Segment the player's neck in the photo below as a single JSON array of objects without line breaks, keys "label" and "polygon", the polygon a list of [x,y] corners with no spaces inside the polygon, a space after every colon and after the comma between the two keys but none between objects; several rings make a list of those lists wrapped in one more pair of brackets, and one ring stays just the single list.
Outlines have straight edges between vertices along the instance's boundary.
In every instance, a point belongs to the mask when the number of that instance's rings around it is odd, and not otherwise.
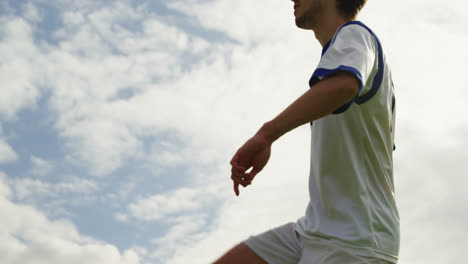
[{"label": "player's neck", "polygon": [[313,30],[315,34],[316,39],[318,40],[322,47],[324,47],[327,43],[327,42],[331,40],[336,32],[339,28],[339,27],[347,22],[351,21],[353,19],[347,19],[340,15],[336,13],[326,16],[324,16],[323,20],[319,23],[317,25]]}]

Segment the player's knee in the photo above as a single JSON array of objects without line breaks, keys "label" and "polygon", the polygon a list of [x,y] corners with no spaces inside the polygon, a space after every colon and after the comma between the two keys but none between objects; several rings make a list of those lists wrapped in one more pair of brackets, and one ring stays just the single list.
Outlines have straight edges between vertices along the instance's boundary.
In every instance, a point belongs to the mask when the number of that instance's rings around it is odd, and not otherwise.
[{"label": "player's knee", "polygon": [[246,264],[268,264],[264,261],[258,256],[248,247],[243,243],[240,243],[234,247],[219,259],[212,264],[237,264],[241,263]]}]

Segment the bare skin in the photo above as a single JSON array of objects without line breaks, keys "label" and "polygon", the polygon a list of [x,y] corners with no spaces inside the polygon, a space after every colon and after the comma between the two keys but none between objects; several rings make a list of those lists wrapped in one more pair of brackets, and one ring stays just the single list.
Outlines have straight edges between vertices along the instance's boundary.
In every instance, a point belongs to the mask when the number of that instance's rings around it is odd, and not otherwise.
[{"label": "bare skin", "polygon": [[227,253],[214,263],[215,264],[241,264],[239,263],[246,264],[267,264],[267,262],[266,262],[258,256],[249,248],[243,243],[240,243],[229,251]]},{"label": "bare skin", "polygon": [[332,0],[292,0],[294,3],[294,12],[296,25],[302,29],[313,31],[317,40],[318,40],[322,47],[332,38],[338,28],[343,24],[354,19],[355,18],[347,18],[340,14],[336,8],[336,1]]},{"label": "bare skin", "polygon": [[[353,76],[345,72],[341,72],[319,82],[306,92],[282,112],[277,117],[263,125],[261,129],[238,150],[231,161],[231,178],[234,183],[234,190],[236,195],[239,196],[239,185],[246,187],[251,184],[254,178],[265,166],[269,159],[273,142],[286,133],[301,125],[308,123],[330,114],[340,107],[353,99],[358,93],[360,85],[358,80]],[[251,172],[247,172],[250,168]]]},{"label": "bare skin", "polygon": [[[246,187],[251,184],[256,175],[266,166],[270,157],[272,144],[284,134],[302,125],[313,121],[330,114],[340,107],[352,100],[359,92],[360,83],[355,77],[345,72],[338,72],[313,86],[271,121],[265,123],[257,133],[251,138],[236,152],[231,161],[231,176],[236,196],[240,194],[239,186]],[[336,8],[336,0],[292,0],[294,4],[296,25],[300,28],[308,30],[313,30],[318,41],[323,46],[330,40],[341,25],[353,19],[343,17]],[[242,243],[229,250],[225,255],[214,263],[219,264],[242,263],[249,264],[262,264],[266,263],[243,243]]]}]

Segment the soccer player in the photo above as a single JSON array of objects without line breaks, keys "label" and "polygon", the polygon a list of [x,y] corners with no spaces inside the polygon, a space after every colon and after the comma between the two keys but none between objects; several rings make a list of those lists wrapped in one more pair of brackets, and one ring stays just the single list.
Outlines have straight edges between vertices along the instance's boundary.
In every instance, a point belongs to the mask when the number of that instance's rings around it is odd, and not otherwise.
[{"label": "soccer player", "polygon": [[310,89],[301,96],[275,118],[268,122],[236,152],[231,162],[234,191],[239,196],[239,185],[247,187],[268,162],[272,143],[286,133],[301,125],[311,123],[311,159],[309,181],[310,200],[304,217],[250,238],[231,249],[215,263],[220,264],[258,264],[262,263],[279,264],[332,264],[397,263],[399,247],[399,217],[394,197],[393,165],[392,156],[394,145],[394,117],[395,101],[391,72],[380,41],[370,28],[355,19],[367,0],[293,0],[296,26],[303,29],[312,30],[323,48],[321,60],[309,81]]}]

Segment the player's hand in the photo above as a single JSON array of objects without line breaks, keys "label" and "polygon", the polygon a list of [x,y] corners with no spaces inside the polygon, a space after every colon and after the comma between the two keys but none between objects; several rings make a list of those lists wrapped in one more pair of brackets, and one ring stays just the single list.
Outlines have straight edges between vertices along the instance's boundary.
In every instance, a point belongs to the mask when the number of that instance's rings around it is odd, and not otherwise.
[{"label": "player's hand", "polygon": [[[239,185],[246,187],[251,184],[253,179],[264,167],[267,163],[270,157],[271,151],[271,143],[264,137],[258,133],[248,140],[236,153],[230,162],[232,166],[231,174],[231,178],[234,184],[234,191],[237,196],[239,195]],[[252,170],[247,173],[250,168]]]}]

